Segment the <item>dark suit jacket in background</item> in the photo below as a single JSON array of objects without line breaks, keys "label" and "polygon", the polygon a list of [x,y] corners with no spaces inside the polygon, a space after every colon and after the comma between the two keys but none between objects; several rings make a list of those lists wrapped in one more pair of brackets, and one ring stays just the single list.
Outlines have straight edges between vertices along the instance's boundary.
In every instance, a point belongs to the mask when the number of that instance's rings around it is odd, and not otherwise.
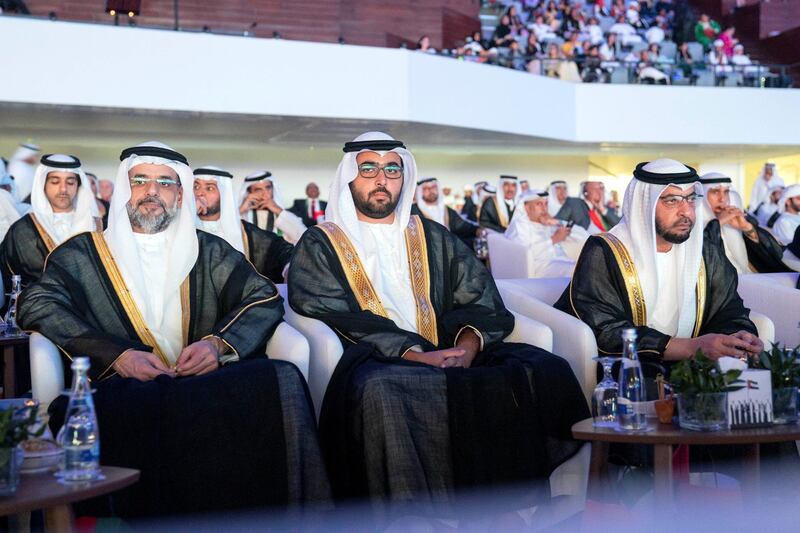
[{"label": "dark suit jacket in background", "polygon": [[[307,197],[302,199],[295,199],[293,204],[289,211],[301,218],[303,223],[307,227],[315,226],[317,222],[308,216],[308,210],[309,206]],[[321,210],[325,211],[327,206],[327,202],[323,200],[317,199]]]},{"label": "dark suit jacket in background", "polygon": [[[580,198],[572,197],[568,197],[564,204],[556,215],[556,218],[567,221],[573,221],[575,225],[578,225],[587,230],[592,223],[589,214],[589,208],[586,202]],[[605,215],[600,215],[609,230],[618,223],[620,219],[613,210],[608,209]]]}]

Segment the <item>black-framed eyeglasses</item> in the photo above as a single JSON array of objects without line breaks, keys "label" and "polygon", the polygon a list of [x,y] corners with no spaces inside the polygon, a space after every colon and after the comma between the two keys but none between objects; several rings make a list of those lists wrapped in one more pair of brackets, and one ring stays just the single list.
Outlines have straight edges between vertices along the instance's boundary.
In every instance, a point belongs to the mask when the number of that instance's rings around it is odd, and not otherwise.
[{"label": "black-framed eyeglasses", "polygon": [[380,172],[383,171],[384,175],[387,179],[400,179],[403,175],[403,167],[396,163],[390,163],[384,166],[381,166],[375,163],[363,163],[358,166],[359,175],[364,178],[372,179],[377,177]]},{"label": "black-framed eyeglasses", "polygon": [[703,198],[703,195],[693,193],[686,196],[678,195],[668,195],[660,197],[663,206],[669,209],[676,209],[685,202],[690,206],[694,206],[699,198]]}]

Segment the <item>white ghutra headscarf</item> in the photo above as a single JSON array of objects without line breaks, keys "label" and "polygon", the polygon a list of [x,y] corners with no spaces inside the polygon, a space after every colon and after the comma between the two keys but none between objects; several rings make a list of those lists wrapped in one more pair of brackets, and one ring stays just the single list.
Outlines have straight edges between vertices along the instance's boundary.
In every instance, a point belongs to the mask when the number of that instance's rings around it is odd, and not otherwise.
[{"label": "white ghutra headscarf", "polygon": [[22,202],[32,193],[34,170],[34,165],[26,161],[41,152],[39,146],[34,144],[20,144],[10,160],[8,166],[8,171],[14,178],[16,185],[16,196],[18,201]]},{"label": "white ghutra headscarf", "polygon": [[670,335],[686,338],[691,337],[696,317],[696,306],[695,293],[702,255],[704,221],[702,207],[698,201],[695,207],[695,224],[688,240],[681,244],[673,244],[671,255],[673,265],[669,266],[676,273],[678,310],[677,326],[672,332],[670,326],[651,322],[659,301],[660,292],[671,288],[660,286],[658,277],[655,218],[656,206],[662,192],[671,184],[683,189],[684,194],[692,189],[697,195],[703,192],[695,170],[669,158],[638,165],[634,175],[625,192],[622,220],[609,231],[625,245],[632,257],[643,291],[648,317],[648,326]]},{"label": "white ghutra headscarf", "polygon": [[[742,232],[728,225],[720,225],[720,230],[726,256],[736,269],[738,274],[754,273],[749,264],[746,247],[743,238]],[[703,206],[706,223],[717,217],[708,201],[708,194],[711,190],[720,189],[729,191],[730,199],[730,205],[742,209],[741,197],[731,189],[731,178],[723,174],[715,172],[703,174],[700,181],[703,185]]]},{"label": "white ghutra headscarf", "polygon": [[[417,168],[414,158],[401,142],[382,132],[366,132],[345,145],[343,157],[331,186],[325,217],[327,222],[333,222],[344,232],[352,243],[373,286],[390,319],[399,327],[407,331],[418,332],[416,321],[416,303],[411,287],[410,273],[404,232],[409,222],[417,184]],[[364,152],[374,152],[383,157],[390,151],[399,155],[403,164],[403,183],[395,213],[395,221],[391,224],[371,224],[359,221],[349,184],[358,177],[357,156]]]},{"label": "white ghutra headscarf", "polygon": [[[416,204],[425,217],[442,225],[446,225],[446,215],[447,209],[444,196],[441,192],[437,178],[430,177],[424,178],[418,181],[415,197]],[[433,183],[437,186],[438,198],[436,203],[432,205],[427,203],[424,199],[422,189],[424,184],[428,184]]]},{"label": "white ghutra headscarf", "polygon": [[224,239],[239,252],[244,252],[244,247],[242,233],[242,228],[233,175],[219,167],[207,165],[194,170],[194,179],[201,181],[212,181],[216,183],[220,194],[220,206],[219,219],[215,221],[204,221],[197,217],[197,227],[201,229],[212,233]]},{"label": "white ghutra headscarf", "polygon": [[[61,154],[49,154],[42,156],[40,165],[36,169],[33,179],[33,187],[31,191],[31,212],[35,215],[37,220],[57,245],[62,243],[71,237],[79,233],[96,231],[99,212],[86,175],[82,169],[80,160],[74,156]],[[45,193],[45,186],[48,174],[52,172],[64,172],[73,173],[78,176],[79,185],[77,194],[73,204],[74,210],[69,213],[54,213],[51,204]]]},{"label": "white ghutra headscarf", "polygon": [[568,190],[566,181],[557,180],[552,182],[551,182],[548,188],[548,213],[554,218],[563,206],[565,203],[558,200],[556,189],[561,186]]}]

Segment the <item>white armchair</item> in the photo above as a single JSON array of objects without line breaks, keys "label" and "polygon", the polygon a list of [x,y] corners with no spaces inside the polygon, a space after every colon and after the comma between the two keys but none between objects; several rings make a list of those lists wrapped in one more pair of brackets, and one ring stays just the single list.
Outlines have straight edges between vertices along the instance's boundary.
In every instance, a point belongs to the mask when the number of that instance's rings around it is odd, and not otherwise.
[{"label": "white armchair", "polygon": [[289,305],[287,295],[287,288],[286,284],[279,284],[278,289],[285,302],[285,321],[306,338],[310,351],[307,379],[312,400],[318,417],[329,381],[343,353],[343,348],[338,336],[327,325],[320,321],[300,315],[293,311]]},{"label": "white armchair", "polygon": [[509,279],[526,278],[529,276],[528,267],[528,248],[521,244],[512,241],[506,238],[504,234],[495,232],[488,232],[487,241],[492,274],[495,279]]},{"label": "white armchair", "polygon": [[[32,396],[43,405],[47,405],[55,399],[64,390],[63,365],[60,353],[56,345],[44,336],[38,333],[34,333],[30,336],[29,347],[32,388]],[[306,338],[285,322],[281,322],[266,347],[266,354],[271,358],[291,362],[296,365],[307,380],[309,367],[309,346]]]},{"label": "white armchair", "polygon": [[[773,325],[774,332],[773,337],[775,342],[791,347],[800,346],[800,290],[796,289],[799,273],[776,273],[774,274],[750,274],[739,277],[739,286],[738,291],[746,306],[751,309],[751,319],[755,320],[753,315],[757,313],[767,316]],[[759,327],[759,336],[764,340]]]},{"label": "white armchair", "polygon": [[597,353],[596,339],[588,325],[576,318],[552,307],[569,282],[569,278],[541,278],[534,279],[498,280],[497,285],[506,306],[511,310],[532,318],[549,327],[553,335],[553,346],[551,351],[567,360],[577,378],[588,402],[596,383],[596,363],[592,359]]}]

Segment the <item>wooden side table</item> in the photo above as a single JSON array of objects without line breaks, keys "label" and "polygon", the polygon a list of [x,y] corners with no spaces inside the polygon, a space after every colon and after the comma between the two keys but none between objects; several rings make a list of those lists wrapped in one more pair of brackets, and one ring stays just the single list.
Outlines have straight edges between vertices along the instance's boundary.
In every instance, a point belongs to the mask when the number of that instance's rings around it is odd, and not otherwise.
[{"label": "wooden side table", "polygon": [[686,430],[671,424],[660,424],[657,420],[647,419],[655,428],[647,432],[635,433],[620,432],[614,429],[593,426],[593,420],[589,418],[575,424],[572,428],[573,437],[578,440],[592,442],[592,453],[589,484],[589,494],[595,495],[604,490],[607,486],[603,477],[608,458],[609,443],[623,443],[652,445],[654,450],[654,490],[656,501],[672,503],[673,499],[672,446],[681,444],[694,445],[737,445],[745,447],[743,490],[750,490],[757,497],[760,481],[760,444],[791,441],[800,439],[800,424],[780,425],[754,429],[737,429],[714,432],[703,432]]},{"label": "wooden side table", "polygon": [[22,475],[16,495],[0,499],[0,516],[16,515],[40,509],[44,509],[45,531],[68,532],[73,530],[73,518],[71,504],[77,502],[111,493],[129,486],[138,481],[141,473],[137,470],[103,465],[101,469],[105,479],[85,483],[65,484],[60,483],[51,472],[31,475]]}]

